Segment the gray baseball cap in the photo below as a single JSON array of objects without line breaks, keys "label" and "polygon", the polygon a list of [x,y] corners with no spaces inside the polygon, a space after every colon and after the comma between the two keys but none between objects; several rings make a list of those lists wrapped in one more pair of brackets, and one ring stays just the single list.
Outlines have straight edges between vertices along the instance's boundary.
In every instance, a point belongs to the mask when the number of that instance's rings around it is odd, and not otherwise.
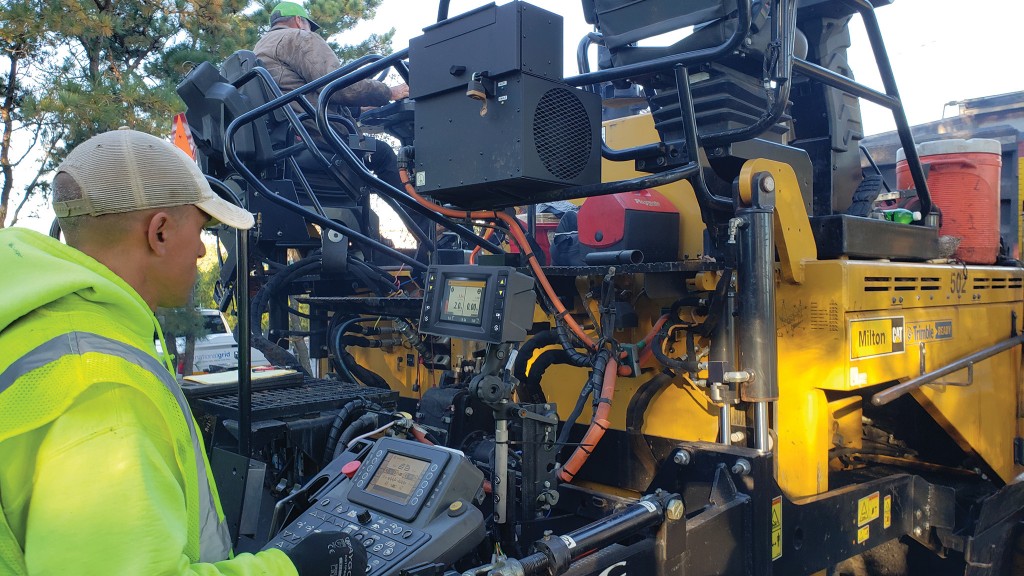
[{"label": "gray baseball cap", "polygon": [[81,188],[83,198],[53,203],[53,208],[58,218],[85,215],[99,215],[187,205],[194,205],[217,222],[239,229],[250,229],[254,224],[254,217],[250,212],[217,196],[195,162],[181,150],[164,140],[142,132],[123,128],[94,136],[73,149],[56,170],[70,175]]}]

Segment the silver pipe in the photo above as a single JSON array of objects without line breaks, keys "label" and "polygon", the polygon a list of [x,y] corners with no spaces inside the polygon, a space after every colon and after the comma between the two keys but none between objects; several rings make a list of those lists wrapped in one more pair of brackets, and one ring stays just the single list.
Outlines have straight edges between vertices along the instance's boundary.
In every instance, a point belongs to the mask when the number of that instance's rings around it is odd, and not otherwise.
[{"label": "silver pipe", "polygon": [[[726,299],[723,303],[724,310],[713,335],[710,356],[711,361],[724,361],[726,372],[734,371],[736,363],[735,306],[735,291],[730,281],[726,294]],[[731,445],[732,425],[730,404],[725,398],[719,409],[720,442],[725,445]]]},{"label": "silver pipe", "polygon": [[494,519],[497,524],[506,524],[508,461],[508,421],[500,418],[496,421],[495,434],[495,462],[493,487],[494,507]]},{"label": "silver pipe", "polygon": [[768,421],[768,402],[757,402],[753,404],[754,410],[755,449],[761,452],[770,452],[769,424]]},{"label": "silver pipe", "polygon": [[719,423],[721,443],[725,445],[731,445],[731,411],[730,406],[726,403],[719,407]]}]

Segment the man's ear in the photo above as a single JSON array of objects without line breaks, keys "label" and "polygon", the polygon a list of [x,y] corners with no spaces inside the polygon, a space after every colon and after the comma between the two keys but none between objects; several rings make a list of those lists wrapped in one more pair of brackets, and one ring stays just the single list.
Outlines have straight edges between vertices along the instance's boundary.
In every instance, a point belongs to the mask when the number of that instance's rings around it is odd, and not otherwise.
[{"label": "man's ear", "polygon": [[147,230],[147,238],[151,251],[158,256],[165,256],[169,250],[169,242],[174,232],[174,220],[168,212],[159,211],[154,214],[148,219]]}]

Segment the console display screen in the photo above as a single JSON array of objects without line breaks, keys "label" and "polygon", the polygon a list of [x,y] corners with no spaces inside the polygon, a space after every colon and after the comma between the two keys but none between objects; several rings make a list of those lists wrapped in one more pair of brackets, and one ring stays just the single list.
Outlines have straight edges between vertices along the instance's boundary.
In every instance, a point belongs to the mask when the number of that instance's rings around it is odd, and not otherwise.
[{"label": "console display screen", "polygon": [[375,473],[366,486],[365,491],[403,506],[408,504],[428,467],[430,462],[413,458],[389,451]]},{"label": "console display screen", "polygon": [[439,319],[445,321],[479,326],[481,323],[482,305],[487,280],[472,280],[464,278],[449,278],[443,288],[444,292]]}]

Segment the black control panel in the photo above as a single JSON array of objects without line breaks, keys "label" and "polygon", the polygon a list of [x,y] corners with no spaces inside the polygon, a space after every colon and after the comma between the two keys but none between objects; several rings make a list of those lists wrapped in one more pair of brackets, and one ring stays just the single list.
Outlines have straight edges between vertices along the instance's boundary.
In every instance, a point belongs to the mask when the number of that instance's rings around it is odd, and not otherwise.
[{"label": "black control panel", "polygon": [[347,479],[319,494],[317,503],[284,529],[266,546],[289,550],[312,532],[342,531],[367,548],[368,576],[397,575],[400,570],[423,562],[451,563],[471,550],[484,538],[482,513],[472,503],[482,490],[483,474],[458,451],[392,438],[381,438],[366,454],[358,470],[351,479]]},{"label": "black control panel", "polygon": [[431,266],[427,272],[420,326],[420,332],[492,343],[517,342],[524,340],[528,329],[532,326],[536,296],[534,292],[534,279],[509,267],[452,265],[448,266]]}]

